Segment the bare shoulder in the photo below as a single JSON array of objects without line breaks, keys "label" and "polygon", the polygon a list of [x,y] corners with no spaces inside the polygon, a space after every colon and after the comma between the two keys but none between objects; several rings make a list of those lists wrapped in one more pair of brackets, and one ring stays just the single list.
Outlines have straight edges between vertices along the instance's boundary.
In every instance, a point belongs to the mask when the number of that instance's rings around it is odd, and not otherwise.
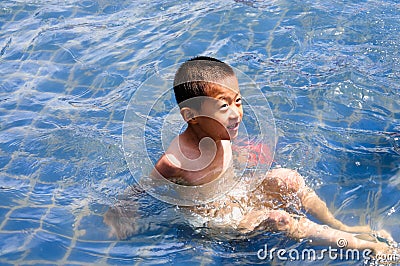
[{"label": "bare shoulder", "polygon": [[181,173],[181,163],[179,159],[179,152],[178,137],[174,138],[176,139],[173,139],[168,149],[167,150],[161,157],[158,161],[155,166],[155,168],[163,177],[168,178],[178,177]]},{"label": "bare shoulder", "polygon": [[181,167],[180,169],[181,164],[180,163],[173,154],[169,153],[167,153],[163,155],[162,156],[156,164],[155,167],[159,174],[166,178],[178,177],[181,171]]}]

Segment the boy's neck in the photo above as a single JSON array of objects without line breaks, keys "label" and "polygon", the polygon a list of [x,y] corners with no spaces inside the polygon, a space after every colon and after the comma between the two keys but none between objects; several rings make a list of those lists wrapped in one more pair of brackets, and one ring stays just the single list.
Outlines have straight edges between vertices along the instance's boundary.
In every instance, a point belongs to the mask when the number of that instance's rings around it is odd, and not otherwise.
[{"label": "boy's neck", "polygon": [[[216,144],[211,144],[210,142],[210,145],[217,145],[217,147],[221,145],[221,139],[216,139],[211,137],[202,130],[201,129],[201,128],[195,125],[188,124],[188,126],[187,128],[182,135],[185,135],[186,138],[190,140],[191,140],[191,142],[197,146],[199,146],[200,142],[206,138],[208,138],[214,142]],[[206,143],[208,143],[203,141],[204,145]]]}]

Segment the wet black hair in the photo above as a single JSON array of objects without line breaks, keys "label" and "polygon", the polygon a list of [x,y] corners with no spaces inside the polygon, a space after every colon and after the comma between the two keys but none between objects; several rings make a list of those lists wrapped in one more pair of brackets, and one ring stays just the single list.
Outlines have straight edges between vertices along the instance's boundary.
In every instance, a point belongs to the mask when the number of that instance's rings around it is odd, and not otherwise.
[{"label": "wet black hair", "polygon": [[[180,66],[175,75],[174,82],[174,90],[175,98],[180,107],[181,108],[185,106],[184,102],[189,99],[200,96],[208,96],[206,90],[214,84],[219,84],[224,79],[230,76],[234,76],[235,74],[232,68],[227,64],[215,58],[206,56],[199,56],[188,60]],[[190,106],[192,107],[199,108],[199,106]]]}]

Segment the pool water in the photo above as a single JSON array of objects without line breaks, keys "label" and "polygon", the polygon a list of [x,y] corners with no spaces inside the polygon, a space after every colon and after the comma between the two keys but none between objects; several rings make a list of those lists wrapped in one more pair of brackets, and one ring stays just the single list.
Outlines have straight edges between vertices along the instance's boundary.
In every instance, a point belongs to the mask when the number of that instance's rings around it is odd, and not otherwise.
[{"label": "pool water", "polygon": [[[177,208],[145,194],[138,199],[125,199],[134,204],[138,217],[130,217],[137,225],[135,233],[124,241],[109,235],[110,229],[102,220],[109,207],[114,205],[128,186],[135,183],[125,160],[122,142],[122,129],[126,106],[140,84],[157,71],[200,54],[214,56],[234,66],[253,78],[268,99],[275,117],[279,138],[275,159],[276,163],[299,171],[326,202],[336,217],[350,225],[369,224],[373,229],[387,229],[400,242],[400,157],[399,152],[400,118],[400,4],[396,1],[296,1],[187,1],[105,1],[48,0],[16,1],[0,2],[0,265],[7,265],[102,265],[145,264],[204,265],[283,264],[304,265],[301,261],[282,262],[260,260],[255,253],[266,244],[270,246],[306,248],[307,244],[289,240],[280,234],[266,233],[245,239],[223,240],[198,233],[190,228],[180,217]],[[361,261],[325,260],[306,263],[313,265],[362,265]]]}]

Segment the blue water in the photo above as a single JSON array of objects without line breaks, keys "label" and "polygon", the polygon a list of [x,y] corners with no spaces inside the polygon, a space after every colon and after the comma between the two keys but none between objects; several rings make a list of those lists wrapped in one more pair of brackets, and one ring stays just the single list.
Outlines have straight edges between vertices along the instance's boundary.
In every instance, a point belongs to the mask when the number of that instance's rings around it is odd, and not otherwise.
[{"label": "blue water", "polygon": [[[277,264],[281,262],[261,261],[255,253],[266,244],[279,247],[307,247],[307,243],[297,243],[278,234],[268,233],[253,237],[229,241],[216,239],[195,232],[178,217],[176,208],[146,195],[135,201],[138,217],[133,217],[138,229],[128,240],[119,240],[109,234],[109,228],[103,221],[103,215],[135,180],[128,169],[123,150],[122,131],[125,109],[136,90],[148,77],[160,70],[200,54],[213,56],[225,61],[252,77],[267,97],[275,117],[279,139],[275,160],[280,165],[298,170],[325,201],[339,219],[350,225],[368,224],[375,229],[385,228],[400,242],[400,157],[399,153],[400,112],[400,4],[396,1],[279,1],[188,1],[109,1],[41,0],[37,1],[0,1],[0,265],[59,264],[77,265],[164,264],[185,265],[189,263],[209,265]],[[356,261],[328,260],[308,263],[314,265],[361,265]],[[304,261],[285,264],[303,265]]]}]

